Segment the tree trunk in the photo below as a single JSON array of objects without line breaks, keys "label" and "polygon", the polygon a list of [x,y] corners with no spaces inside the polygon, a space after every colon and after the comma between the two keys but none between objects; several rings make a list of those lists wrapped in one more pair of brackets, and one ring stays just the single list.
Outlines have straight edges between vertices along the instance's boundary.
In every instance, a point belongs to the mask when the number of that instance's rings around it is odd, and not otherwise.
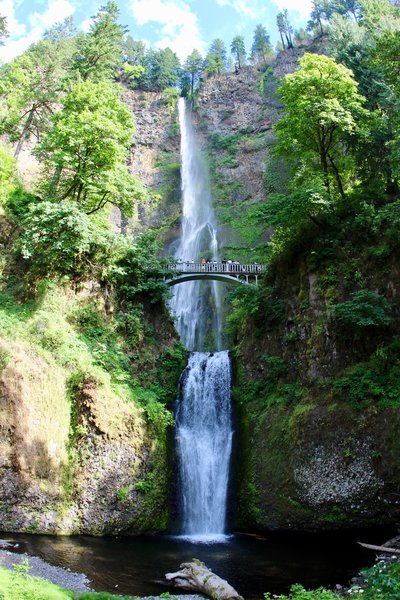
[{"label": "tree trunk", "polygon": [[332,158],[331,158],[329,154],[328,153],[328,157],[335,175],[336,180],[338,185],[339,191],[342,198],[342,200],[346,200],[346,198],[341,179],[339,172]]},{"label": "tree trunk", "polygon": [[197,559],[193,559],[191,563],[184,563],[180,565],[180,570],[175,573],[168,573],[164,576],[169,584],[176,587],[193,592],[200,592],[212,598],[218,598],[218,600],[244,600],[227,582],[216,575],[203,563]]},{"label": "tree trunk", "polygon": [[25,141],[28,136],[31,124],[32,124],[34,113],[34,109],[32,108],[29,113],[23,129],[22,133],[20,137],[14,153],[14,156],[17,160],[22,149],[23,145]]}]

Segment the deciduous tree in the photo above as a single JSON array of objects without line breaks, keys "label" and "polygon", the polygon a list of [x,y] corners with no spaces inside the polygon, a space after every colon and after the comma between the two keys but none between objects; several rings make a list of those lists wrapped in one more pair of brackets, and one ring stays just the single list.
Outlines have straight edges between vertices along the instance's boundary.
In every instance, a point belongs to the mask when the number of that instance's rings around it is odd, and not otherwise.
[{"label": "deciduous tree", "polygon": [[278,91],[285,105],[285,116],[275,125],[279,141],[278,152],[309,162],[309,167],[317,158],[327,192],[331,194],[331,176],[335,181],[340,194],[343,199],[345,194],[340,166],[341,159],[344,155],[344,144],[347,137],[355,134],[360,129],[360,121],[368,113],[363,107],[364,99],[359,93],[351,71],[331,58],[316,54],[306,53],[299,61],[300,68],[295,72],[286,76],[284,81]]},{"label": "deciduous tree", "polygon": [[36,150],[36,154],[44,162],[45,176],[43,187],[46,200],[66,200],[76,202],[81,210],[88,215],[101,209],[107,204],[115,204],[128,216],[132,214],[134,203],[144,197],[143,190],[134,177],[127,170],[126,161],[134,129],[130,111],[119,99],[118,89],[105,82],[96,83],[88,81],[76,84],[62,100],[62,110],[56,113],[53,119],[53,126]]}]

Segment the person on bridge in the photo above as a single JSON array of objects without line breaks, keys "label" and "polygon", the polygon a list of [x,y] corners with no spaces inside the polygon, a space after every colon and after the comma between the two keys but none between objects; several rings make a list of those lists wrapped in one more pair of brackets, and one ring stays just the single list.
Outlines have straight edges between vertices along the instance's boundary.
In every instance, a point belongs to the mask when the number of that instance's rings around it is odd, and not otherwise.
[{"label": "person on bridge", "polygon": [[206,265],[206,261],[203,257],[203,259],[201,259],[201,270],[204,271],[205,271]]}]

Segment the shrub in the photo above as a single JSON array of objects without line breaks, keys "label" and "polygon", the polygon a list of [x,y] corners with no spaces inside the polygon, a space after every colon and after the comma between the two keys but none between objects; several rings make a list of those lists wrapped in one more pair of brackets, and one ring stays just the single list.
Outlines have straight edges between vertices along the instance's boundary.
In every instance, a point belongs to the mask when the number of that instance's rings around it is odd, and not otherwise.
[{"label": "shrub", "polygon": [[272,600],[273,598],[277,600],[340,600],[339,596],[331,591],[323,588],[319,588],[315,590],[307,591],[302,585],[296,584],[291,587],[290,595],[280,595],[278,596],[269,594],[269,593],[264,594],[265,600]]},{"label": "shrub", "polygon": [[364,592],[362,596],[363,600],[386,600],[400,598],[400,562],[388,563],[381,561],[370,568],[361,572],[365,579],[365,583]]},{"label": "shrub", "polygon": [[376,327],[386,326],[390,324],[392,319],[387,313],[391,308],[390,303],[381,295],[372,291],[364,289],[352,294],[351,300],[336,304],[331,306],[333,316],[344,323],[350,325],[360,328],[373,326]]}]

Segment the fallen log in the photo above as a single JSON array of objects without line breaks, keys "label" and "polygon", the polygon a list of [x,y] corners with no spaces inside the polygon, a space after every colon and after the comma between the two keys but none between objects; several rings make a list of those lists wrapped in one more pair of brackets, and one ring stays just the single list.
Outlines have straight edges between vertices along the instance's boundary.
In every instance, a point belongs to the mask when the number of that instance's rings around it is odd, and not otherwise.
[{"label": "fallen log", "polygon": [[172,573],[165,574],[165,578],[168,584],[188,591],[197,592],[204,594],[216,600],[243,600],[236,590],[227,582],[215,574],[203,563],[197,559],[192,559],[192,562],[180,564],[179,571]]},{"label": "fallen log", "polygon": [[385,547],[387,546],[381,546],[369,544],[358,542],[358,544],[365,548],[382,552],[400,555],[400,549]]}]

